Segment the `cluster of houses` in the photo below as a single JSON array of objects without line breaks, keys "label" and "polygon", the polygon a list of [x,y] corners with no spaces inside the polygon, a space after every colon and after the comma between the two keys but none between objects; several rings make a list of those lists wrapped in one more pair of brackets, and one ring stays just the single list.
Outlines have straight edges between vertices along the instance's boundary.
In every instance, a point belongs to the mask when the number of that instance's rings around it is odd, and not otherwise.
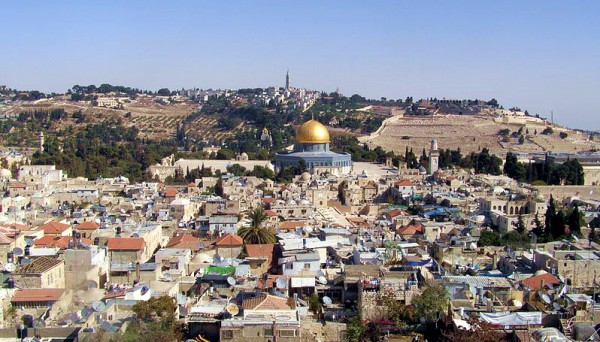
[{"label": "cluster of houses", "polygon": [[[536,215],[543,219],[550,190],[523,186],[505,177],[474,175],[461,171],[437,171],[428,175],[418,170],[390,169],[372,176],[365,172],[339,176],[303,173],[286,185],[269,180],[222,174],[223,197],[210,193],[218,179],[206,177],[186,185],[171,186],[160,183],[132,183],[124,177],[94,179],[71,178],[51,165],[22,165],[15,176],[8,170],[0,170],[0,184],[5,194],[0,200],[1,338],[15,338],[15,334],[72,340],[99,333],[115,334],[124,331],[133,318],[132,306],[151,297],[169,295],[177,301],[177,316],[186,324],[188,337],[200,341],[341,341],[345,338],[348,320],[360,313],[362,320],[381,323],[383,329],[391,329],[381,297],[388,294],[407,306],[429,286],[444,285],[451,303],[439,316],[456,329],[471,329],[472,318],[489,323],[498,331],[521,342],[552,335],[572,339],[594,327],[600,317],[595,296],[600,259],[600,245],[582,238],[539,244],[533,240],[528,249],[481,246],[480,237],[490,226],[502,234],[514,230],[520,217],[531,230]],[[251,224],[249,213],[259,207],[267,214],[263,226],[275,234],[277,243],[247,244],[240,235],[240,229]],[[592,188],[590,196],[556,198],[566,205],[577,202],[584,215],[583,236],[599,223],[600,202]]]}]

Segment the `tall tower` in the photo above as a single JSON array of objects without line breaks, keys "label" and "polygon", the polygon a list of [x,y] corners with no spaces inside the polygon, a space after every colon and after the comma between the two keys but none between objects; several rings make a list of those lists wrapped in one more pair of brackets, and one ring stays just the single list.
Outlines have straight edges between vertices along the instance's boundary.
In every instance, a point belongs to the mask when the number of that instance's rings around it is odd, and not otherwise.
[{"label": "tall tower", "polygon": [[40,131],[39,136],[39,149],[40,153],[43,153],[44,151],[44,136],[42,131]]},{"label": "tall tower", "polygon": [[290,79],[289,70],[288,68],[286,75],[285,89],[288,90],[290,89]]},{"label": "tall tower", "polygon": [[429,158],[429,174],[433,174],[435,172],[439,169],[439,155],[438,144],[436,139],[432,139],[431,144]]}]

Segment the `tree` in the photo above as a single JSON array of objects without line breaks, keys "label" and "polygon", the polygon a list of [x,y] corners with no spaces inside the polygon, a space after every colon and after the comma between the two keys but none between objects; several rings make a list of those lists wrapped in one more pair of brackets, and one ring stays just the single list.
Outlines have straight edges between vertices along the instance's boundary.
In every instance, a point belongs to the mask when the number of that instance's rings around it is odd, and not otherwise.
[{"label": "tree", "polygon": [[549,239],[550,236],[553,235],[554,231],[553,226],[554,217],[556,214],[556,209],[554,201],[553,196],[551,195],[549,200],[547,209],[545,215],[545,236]]},{"label": "tree", "polygon": [[525,181],[526,177],[527,171],[525,167],[522,163],[518,161],[517,157],[512,152],[508,152],[506,156],[506,160],[504,164],[503,171],[507,176],[519,181]]},{"label": "tree", "polygon": [[471,318],[468,322],[471,326],[471,330],[462,329],[458,329],[444,333],[443,336],[442,341],[449,342],[491,342],[502,341],[503,337],[500,333],[496,331],[492,325],[486,322],[480,321],[475,318]]},{"label": "tree", "polygon": [[428,287],[418,296],[412,299],[412,304],[415,308],[415,311],[418,316],[424,318],[428,321],[436,321],[440,312],[446,309],[449,299],[449,295],[444,286],[439,285],[432,287]]},{"label": "tree", "polygon": [[157,91],[157,95],[163,96],[167,96],[171,95],[171,91],[167,88],[162,88]]},{"label": "tree", "polygon": [[263,179],[269,179],[274,180],[275,176],[274,172],[270,169],[266,167],[258,165],[255,165],[252,172],[252,176]]},{"label": "tree", "polygon": [[487,102],[487,106],[488,104],[489,106],[497,108],[499,105],[498,101],[494,98],[491,99],[491,100]]},{"label": "tree", "polygon": [[523,216],[521,212],[519,212],[518,219],[515,229],[519,234],[524,234],[526,231],[526,226],[524,221]]},{"label": "tree", "polygon": [[133,306],[132,309],[136,316],[134,320],[128,327],[126,331],[118,340],[125,342],[142,341],[152,342],[165,341],[176,341],[181,340],[183,336],[181,327],[177,322],[175,315],[175,311],[177,307],[175,299],[167,295],[159,297],[153,297],[146,301],[140,301]]},{"label": "tree", "polygon": [[548,127],[544,129],[541,133],[541,134],[545,135],[549,135],[553,134],[554,131],[553,130],[551,127]]},{"label": "tree", "polygon": [[544,235],[544,225],[540,219],[538,213],[536,213],[534,219],[534,227],[532,231],[537,237],[543,237]]},{"label": "tree", "polygon": [[576,233],[578,236],[581,232],[581,227],[582,213],[580,212],[577,204],[575,204],[570,214],[568,215],[567,220],[571,234]]},{"label": "tree", "polygon": [[220,176],[215,185],[215,189],[214,190],[216,195],[222,197],[224,197],[224,191],[223,180]]},{"label": "tree", "polygon": [[271,229],[264,227],[264,223],[268,218],[268,217],[262,208],[255,208],[249,216],[250,220],[250,224],[239,229],[238,235],[243,238],[245,244],[270,244],[278,242],[274,233]]},{"label": "tree", "polygon": [[227,172],[234,174],[236,176],[243,176],[246,172],[246,168],[237,163],[232,165],[227,166]]},{"label": "tree", "polygon": [[220,149],[218,150],[216,155],[216,159],[221,160],[230,160],[234,158],[234,153],[231,149],[227,149],[223,148],[225,149]]},{"label": "tree", "polygon": [[481,230],[480,237],[478,243],[479,247],[492,246],[502,246],[502,239],[500,234],[494,231],[485,230]]}]

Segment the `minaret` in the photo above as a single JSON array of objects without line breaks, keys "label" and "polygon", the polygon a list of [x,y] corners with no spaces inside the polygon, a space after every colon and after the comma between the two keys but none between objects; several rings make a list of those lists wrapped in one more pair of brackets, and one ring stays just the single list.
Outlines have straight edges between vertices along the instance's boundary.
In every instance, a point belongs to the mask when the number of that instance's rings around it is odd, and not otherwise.
[{"label": "minaret", "polygon": [[288,90],[290,89],[290,79],[289,70],[288,68],[286,75],[285,89]]},{"label": "minaret", "polygon": [[44,136],[42,131],[40,131],[39,136],[39,149],[40,153],[43,153],[44,151]]},{"label": "minaret", "polygon": [[432,139],[431,144],[429,158],[429,174],[433,174],[435,172],[439,169],[439,155],[438,144],[436,139]]}]

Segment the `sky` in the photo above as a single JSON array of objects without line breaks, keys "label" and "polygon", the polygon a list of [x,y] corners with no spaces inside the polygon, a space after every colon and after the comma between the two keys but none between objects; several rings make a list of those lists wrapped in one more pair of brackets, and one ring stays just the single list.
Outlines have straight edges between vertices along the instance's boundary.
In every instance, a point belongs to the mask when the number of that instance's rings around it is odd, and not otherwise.
[{"label": "sky", "polygon": [[497,99],[506,109],[514,106],[549,119],[552,111],[556,123],[573,128],[600,130],[600,19],[600,1],[403,1],[399,0],[381,1],[186,1],[58,1],[8,1],[0,3],[0,84],[16,89],[64,92],[76,84],[82,85],[107,83],[152,90],[191,88],[230,88],[284,86],[286,69],[290,71],[292,86],[331,92],[337,89],[347,97],[356,93],[369,98],[440,98]]}]

